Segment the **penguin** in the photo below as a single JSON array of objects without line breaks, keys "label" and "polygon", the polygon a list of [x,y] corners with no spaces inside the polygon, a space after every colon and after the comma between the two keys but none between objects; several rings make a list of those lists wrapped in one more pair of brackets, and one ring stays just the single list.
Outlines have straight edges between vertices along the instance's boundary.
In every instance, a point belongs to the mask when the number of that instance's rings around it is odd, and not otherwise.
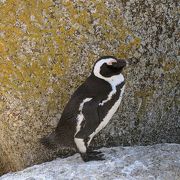
[{"label": "penguin", "polygon": [[89,146],[94,136],[100,132],[108,123],[114,114],[117,110],[120,104],[124,90],[125,86],[125,79],[122,73],[123,69],[126,65],[126,60],[116,58],[112,56],[103,56],[98,59],[94,64],[92,71],[89,77],[85,80],[83,84],[78,87],[71,97],[69,101],[66,105],[63,112],[55,131],[48,136],[41,139],[41,143],[47,147],[54,148],[57,144],[61,147],[75,148],[77,152],[81,155],[83,161],[104,160],[104,156],[102,152],[89,149]]}]

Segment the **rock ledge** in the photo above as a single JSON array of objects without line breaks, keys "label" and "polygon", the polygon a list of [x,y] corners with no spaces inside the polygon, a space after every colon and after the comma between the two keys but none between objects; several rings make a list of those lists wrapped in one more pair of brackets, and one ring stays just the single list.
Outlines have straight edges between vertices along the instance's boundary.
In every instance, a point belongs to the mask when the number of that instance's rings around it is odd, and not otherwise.
[{"label": "rock ledge", "polygon": [[83,162],[78,154],[72,156],[64,159],[59,158],[53,161],[33,166],[22,171],[14,173],[9,173],[5,175],[0,177],[0,180],[40,180],[38,179],[47,180],[67,180],[71,179],[75,180],[86,179],[90,179],[94,180],[99,179],[107,180],[111,179],[125,179],[129,180],[134,179],[152,180],[156,179],[161,180],[176,180],[180,179],[180,144],[156,144],[158,145],[146,146],[122,147],[104,148],[100,149],[104,152],[106,159],[105,161],[94,161],[86,163]]}]

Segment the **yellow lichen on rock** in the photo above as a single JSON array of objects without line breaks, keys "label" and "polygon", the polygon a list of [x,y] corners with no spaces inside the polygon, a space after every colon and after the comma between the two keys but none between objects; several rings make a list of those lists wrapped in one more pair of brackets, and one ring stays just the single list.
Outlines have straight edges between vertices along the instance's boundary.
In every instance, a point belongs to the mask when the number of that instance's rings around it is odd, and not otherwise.
[{"label": "yellow lichen on rock", "polygon": [[[90,1],[55,1],[47,0],[43,1],[29,0],[23,1],[13,0],[9,0],[0,3],[0,11],[1,15],[0,22],[0,93],[2,97],[1,103],[4,107],[0,110],[0,144],[3,149],[8,149],[9,154],[4,154],[13,166],[13,170],[21,168],[28,165],[42,161],[45,157],[42,150],[37,143],[37,137],[41,137],[47,130],[42,124],[46,124],[49,130],[55,126],[51,122],[53,118],[57,123],[59,116],[57,116],[64,106],[73,90],[77,87],[90,71],[90,68],[95,60],[102,55],[114,55],[121,58],[131,57],[135,49],[139,47],[140,41],[124,23],[121,8],[119,3],[94,0]],[[14,155],[11,151],[13,145],[16,152]],[[14,117],[17,111],[21,113],[18,116]],[[78,65],[82,68],[82,72],[78,69]],[[8,131],[11,127],[14,131]],[[27,159],[31,155],[31,160]]]},{"label": "yellow lichen on rock", "polygon": [[[12,93],[15,93],[14,88],[18,91],[25,90],[24,94],[35,93],[41,88],[41,93],[45,93],[47,88],[53,84],[49,82],[52,74],[56,76],[61,76],[68,72],[71,62],[78,61],[79,60],[81,45],[83,44],[87,44],[93,40],[95,41],[103,39],[99,44],[100,51],[104,54],[114,54],[119,57],[128,57],[133,48],[137,48],[140,42],[138,38],[133,35],[127,27],[123,25],[123,20],[121,17],[121,12],[119,8],[112,9],[107,7],[106,3],[102,1],[93,1],[89,2],[79,1],[75,3],[71,1],[64,1],[59,6],[50,1],[41,2],[33,1],[14,1],[8,0],[1,6],[0,10],[2,14],[0,29],[3,34],[1,38],[6,44],[6,53],[1,58],[1,63],[5,62],[5,66],[1,66],[2,71],[1,72],[2,77],[1,83],[2,87],[7,86],[9,91],[12,87]],[[111,46],[114,41],[116,41],[116,47],[112,49],[108,48],[107,43]],[[132,36],[132,41],[126,43],[125,41],[128,36]],[[4,52],[5,50],[3,43],[0,43],[0,50]],[[94,58],[93,53],[90,48],[89,55]],[[111,20],[110,14],[116,17]],[[95,28],[100,28],[99,32]],[[71,56],[72,54],[76,54],[76,56]],[[76,35],[76,33],[80,33],[80,35]],[[32,91],[34,87],[36,91]],[[96,27],[93,26],[93,21],[94,23]]]}]

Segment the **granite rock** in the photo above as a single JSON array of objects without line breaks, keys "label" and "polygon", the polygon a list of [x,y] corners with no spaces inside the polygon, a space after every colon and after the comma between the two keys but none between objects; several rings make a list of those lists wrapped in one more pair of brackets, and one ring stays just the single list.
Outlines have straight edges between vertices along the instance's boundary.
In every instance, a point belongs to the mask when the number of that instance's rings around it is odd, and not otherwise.
[{"label": "granite rock", "polygon": [[63,150],[51,151],[43,148],[39,143],[39,139],[53,130],[56,126],[65,105],[73,92],[89,74],[93,65],[97,58],[103,55],[113,55],[127,60],[129,64],[124,73],[126,78],[126,91],[119,110],[109,125],[95,139],[91,146],[134,145],[143,145],[167,142],[180,143],[180,110],[179,106],[180,74],[178,20],[178,1],[174,0],[142,1],[144,0],[124,0],[120,1],[114,0],[103,1],[95,0],[90,1],[80,0],[69,1],[51,0],[38,1],[32,0],[23,1],[11,0],[0,0],[0,7],[1,18],[0,23],[0,165],[0,174],[10,171],[16,171],[31,165],[43,162],[68,153],[70,151]]},{"label": "granite rock", "polygon": [[64,159],[59,158],[53,161],[33,166],[22,171],[14,173],[9,173],[1,177],[0,176],[0,180],[40,180],[38,179],[47,180],[80,180],[84,179],[101,180],[115,180],[119,179],[124,180],[156,180],[154,179],[163,180],[180,180],[180,145],[178,144],[157,144],[159,145],[147,146],[122,147],[104,148],[101,149],[105,155],[106,160],[102,161],[93,161],[85,163],[83,162],[78,154],[72,156]]}]

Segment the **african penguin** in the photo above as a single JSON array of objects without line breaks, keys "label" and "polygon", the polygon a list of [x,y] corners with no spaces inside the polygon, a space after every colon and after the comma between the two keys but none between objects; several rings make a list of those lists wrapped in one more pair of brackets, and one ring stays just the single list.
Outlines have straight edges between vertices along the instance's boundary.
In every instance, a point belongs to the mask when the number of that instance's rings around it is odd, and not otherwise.
[{"label": "african penguin", "polygon": [[99,160],[104,160],[102,152],[91,150],[88,148],[94,136],[105,127],[119,107],[121,101],[125,86],[125,82],[124,77],[122,74],[122,70],[126,65],[126,60],[118,59],[112,56],[105,56],[98,59],[95,63],[91,74],[82,85],[78,87],[65,107],[61,117],[55,131],[51,133],[48,137],[42,138],[41,141],[45,146],[54,147],[52,146],[58,144],[62,147],[76,148],[77,152],[79,152],[81,156],[84,161]]}]

